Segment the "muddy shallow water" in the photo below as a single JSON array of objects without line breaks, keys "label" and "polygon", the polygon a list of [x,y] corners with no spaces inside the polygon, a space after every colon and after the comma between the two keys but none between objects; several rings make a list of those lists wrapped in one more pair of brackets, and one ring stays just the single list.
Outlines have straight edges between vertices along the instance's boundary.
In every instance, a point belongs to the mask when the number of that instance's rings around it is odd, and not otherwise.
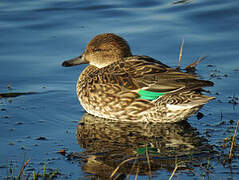
[{"label": "muddy shallow water", "polygon": [[[181,164],[174,177],[189,179],[213,179],[217,178],[226,179],[239,179],[238,147],[235,151],[234,157],[231,164],[223,162],[229,151],[229,144],[223,140],[233,134],[239,115],[238,96],[239,78],[239,2],[230,0],[226,1],[214,0],[167,1],[116,1],[112,2],[104,1],[46,0],[34,1],[22,0],[21,2],[15,1],[4,1],[0,3],[0,111],[0,178],[5,177],[9,168],[13,166],[16,175],[25,160],[31,159],[29,164],[26,168],[26,173],[39,170],[45,162],[50,169],[58,169],[61,173],[58,179],[95,178],[107,179],[118,165],[125,160],[137,157],[137,161],[133,159],[123,164],[116,174],[122,179],[134,179],[137,174],[139,179],[145,179],[152,175],[152,179],[169,179],[175,166],[175,158]],[[204,115],[199,121],[196,115],[188,119],[187,123],[168,125],[160,125],[110,122],[106,122],[88,115],[77,101],[75,90],[75,84],[78,76],[85,66],[66,68],[61,67],[62,61],[79,55],[84,49],[89,40],[96,35],[105,32],[112,32],[124,37],[129,43],[134,54],[142,54],[151,56],[171,66],[177,66],[180,44],[183,38],[185,42],[183,50],[182,65],[184,67],[202,56],[209,56],[200,63],[196,72],[200,78],[212,80],[215,85],[211,88],[207,88],[216,99],[204,106],[200,111]],[[67,151],[65,156],[56,152],[63,149]],[[150,169],[147,157],[151,160]],[[145,152],[149,152],[149,156],[144,156]]]}]

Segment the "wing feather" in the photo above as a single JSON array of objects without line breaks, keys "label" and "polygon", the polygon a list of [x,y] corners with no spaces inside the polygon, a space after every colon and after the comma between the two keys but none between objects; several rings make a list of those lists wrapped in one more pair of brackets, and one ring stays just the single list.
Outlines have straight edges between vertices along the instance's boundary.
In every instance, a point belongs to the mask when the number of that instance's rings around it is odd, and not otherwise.
[{"label": "wing feather", "polygon": [[175,90],[183,88],[191,89],[199,89],[206,86],[211,86],[214,84],[210,81],[198,80],[196,76],[188,73],[181,72],[176,69],[170,68],[166,65],[158,61],[146,56],[133,56],[114,63],[106,67],[99,69],[97,73],[94,73],[94,75],[99,77],[92,79],[105,79],[100,82],[103,84],[112,84],[117,85],[123,90],[135,90],[142,89],[154,91],[158,92],[169,91]]}]

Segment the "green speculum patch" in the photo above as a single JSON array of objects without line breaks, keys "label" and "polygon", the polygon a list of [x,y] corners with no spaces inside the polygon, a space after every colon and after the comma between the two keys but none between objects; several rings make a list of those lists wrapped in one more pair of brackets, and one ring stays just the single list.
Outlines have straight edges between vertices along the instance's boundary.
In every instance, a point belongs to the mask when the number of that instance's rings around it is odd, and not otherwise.
[{"label": "green speculum patch", "polygon": [[138,94],[141,96],[138,98],[149,100],[154,100],[163,95],[166,94],[165,92],[161,93],[149,91],[144,90],[140,89],[138,92]]}]

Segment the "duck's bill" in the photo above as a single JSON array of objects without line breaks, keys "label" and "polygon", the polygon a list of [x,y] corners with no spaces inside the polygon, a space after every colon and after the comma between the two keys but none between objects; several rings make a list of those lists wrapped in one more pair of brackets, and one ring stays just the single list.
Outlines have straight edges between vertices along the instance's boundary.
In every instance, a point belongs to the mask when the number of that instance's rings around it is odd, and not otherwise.
[{"label": "duck's bill", "polygon": [[85,59],[83,55],[80,56],[69,60],[67,60],[62,63],[62,66],[67,67],[78,65],[83,64],[87,64],[88,63]]}]

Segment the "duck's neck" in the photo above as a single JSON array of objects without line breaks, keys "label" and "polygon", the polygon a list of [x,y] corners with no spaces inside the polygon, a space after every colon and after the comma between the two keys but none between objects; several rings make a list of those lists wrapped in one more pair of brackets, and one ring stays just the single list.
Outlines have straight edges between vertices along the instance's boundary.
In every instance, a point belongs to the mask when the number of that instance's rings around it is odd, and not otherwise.
[{"label": "duck's neck", "polygon": [[80,78],[82,78],[91,74],[98,70],[100,68],[95,67],[97,66],[90,65],[86,67],[82,72],[80,76]]}]

